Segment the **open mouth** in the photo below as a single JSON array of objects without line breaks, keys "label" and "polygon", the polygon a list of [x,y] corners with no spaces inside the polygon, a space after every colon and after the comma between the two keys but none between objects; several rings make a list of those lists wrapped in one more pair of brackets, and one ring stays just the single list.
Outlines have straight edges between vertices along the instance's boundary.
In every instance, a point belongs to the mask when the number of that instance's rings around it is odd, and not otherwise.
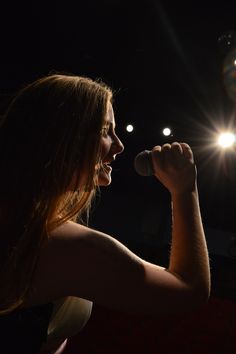
[{"label": "open mouth", "polygon": [[112,170],[111,163],[115,160],[113,159],[109,160],[105,161],[107,160],[102,161],[98,164],[96,166],[96,170],[99,171],[111,172]]},{"label": "open mouth", "polygon": [[112,172],[112,167],[111,167],[109,162],[105,163],[102,163],[101,167],[105,169],[105,170],[110,172],[111,170]]}]

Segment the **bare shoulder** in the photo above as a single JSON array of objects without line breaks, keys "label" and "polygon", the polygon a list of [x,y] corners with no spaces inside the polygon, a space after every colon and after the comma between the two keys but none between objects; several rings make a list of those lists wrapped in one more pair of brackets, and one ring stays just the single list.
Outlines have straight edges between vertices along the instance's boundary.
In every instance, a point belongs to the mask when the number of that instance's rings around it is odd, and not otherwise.
[{"label": "bare shoulder", "polygon": [[57,242],[65,242],[69,244],[73,243],[73,242],[81,244],[87,243],[91,243],[95,242],[99,244],[104,243],[114,242],[120,245],[123,245],[113,237],[107,234],[102,232],[80,224],[70,221],[68,221],[53,231],[50,236],[50,242],[54,243]]},{"label": "bare shoulder", "polygon": [[121,243],[109,235],[82,225],[71,222],[67,222],[53,231],[42,249],[35,274],[33,284],[33,294],[34,302],[44,302],[54,300],[61,297],[68,296],[76,296],[103,303],[103,300],[99,301],[100,293],[103,298],[103,292],[101,292],[101,286],[104,291],[108,284],[112,285],[114,279],[119,282],[123,283],[129,273],[134,276],[142,266],[142,260]]},{"label": "bare shoulder", "polygon": [[106,260],[110,257],[115,257],[116,256],[120,258],[122,256],[142,264],[142,260],[138,257],[114,237],[94,229],[72,222],[67,222],[52,232],[51,236],[48,243],[48,250],[51,255],[55,256],[59,253],[62,258],[69,257],[71,261],[74,255],[77,263],[80,260],[89,267],[88,261],[92,262]]},{"label": "bare shoulder", "polygon": [[154,313],[173,311],[180,308],[185,308],[187,303],[193,303],[193,292],[178,278],[160,266],[147,262],[136,255],[124,245],[111,236],[93,229],[71,222],[67,222],[52,233],[41,252],[33,281],[33,294],[31,304],[49,302],[65,296],[75,296],[86,299],[106,307],[131,312]]}]

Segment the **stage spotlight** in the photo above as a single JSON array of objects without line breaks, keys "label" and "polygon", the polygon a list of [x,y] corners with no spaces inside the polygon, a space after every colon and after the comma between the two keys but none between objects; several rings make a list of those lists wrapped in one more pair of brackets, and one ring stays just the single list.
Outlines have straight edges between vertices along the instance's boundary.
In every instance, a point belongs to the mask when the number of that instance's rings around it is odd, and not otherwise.
[{"label": "stage spotlight", "polygon": [[171,129],[167,127],[163,129],[162,132],[164,136],[170,136],[171,134]]},{"label": "stage spotlight", "polygon": [[130,124],[126,126],[126,131],[130,133],[134,130],[134,129],[133,125]]},{"label": "stage spotlight", "polygon": [[223,132],[225,133],[221,133],[218,138],[218,145],[222,148],[224,149],[232,147],[235,143],[236,139],[235,134],[234,134],[231,132]]}]

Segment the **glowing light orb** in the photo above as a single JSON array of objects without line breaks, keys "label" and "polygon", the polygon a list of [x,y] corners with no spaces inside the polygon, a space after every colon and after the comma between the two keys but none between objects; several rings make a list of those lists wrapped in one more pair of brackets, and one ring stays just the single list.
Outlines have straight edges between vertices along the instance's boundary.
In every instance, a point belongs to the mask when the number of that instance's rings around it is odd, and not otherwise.
[{"label": "glowing light orb", "polygon": [[234,134],[229,132],[227,132],[220,134],[220,135],[218,139],[218,144],[223,148],[228,148],[230,147],[235,143],[236,139],[235,135]]},{"label": "glowing light orb", "polygon": [[126,131],[130,133],[130,131],[131,133],[134,129],[133,125],[130,124],[126,126]]},{"label": "glowing light orb", "polygon": [[164,134],[162,135],[169,136],[171,135],[171,129],[169,128],[164,128],[162,132]]}]

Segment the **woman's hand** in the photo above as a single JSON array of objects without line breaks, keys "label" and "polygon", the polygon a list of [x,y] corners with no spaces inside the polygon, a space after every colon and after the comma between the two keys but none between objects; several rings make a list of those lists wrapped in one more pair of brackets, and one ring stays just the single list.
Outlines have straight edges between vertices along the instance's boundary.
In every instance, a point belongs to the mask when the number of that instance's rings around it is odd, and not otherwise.
[{"label": "woman's hand", "polygon": [[154,170],[154,174],[163,185],[169,190],[171,194],[181,194],[187,192],[194,191],[196,184],[196,168],[194,162],[193,154],[191,149],[188,144],[184,143],[179,143],[175,142],[171,144],[165,144],[162,146],[155,146],[152,150],[152,158]]}]

